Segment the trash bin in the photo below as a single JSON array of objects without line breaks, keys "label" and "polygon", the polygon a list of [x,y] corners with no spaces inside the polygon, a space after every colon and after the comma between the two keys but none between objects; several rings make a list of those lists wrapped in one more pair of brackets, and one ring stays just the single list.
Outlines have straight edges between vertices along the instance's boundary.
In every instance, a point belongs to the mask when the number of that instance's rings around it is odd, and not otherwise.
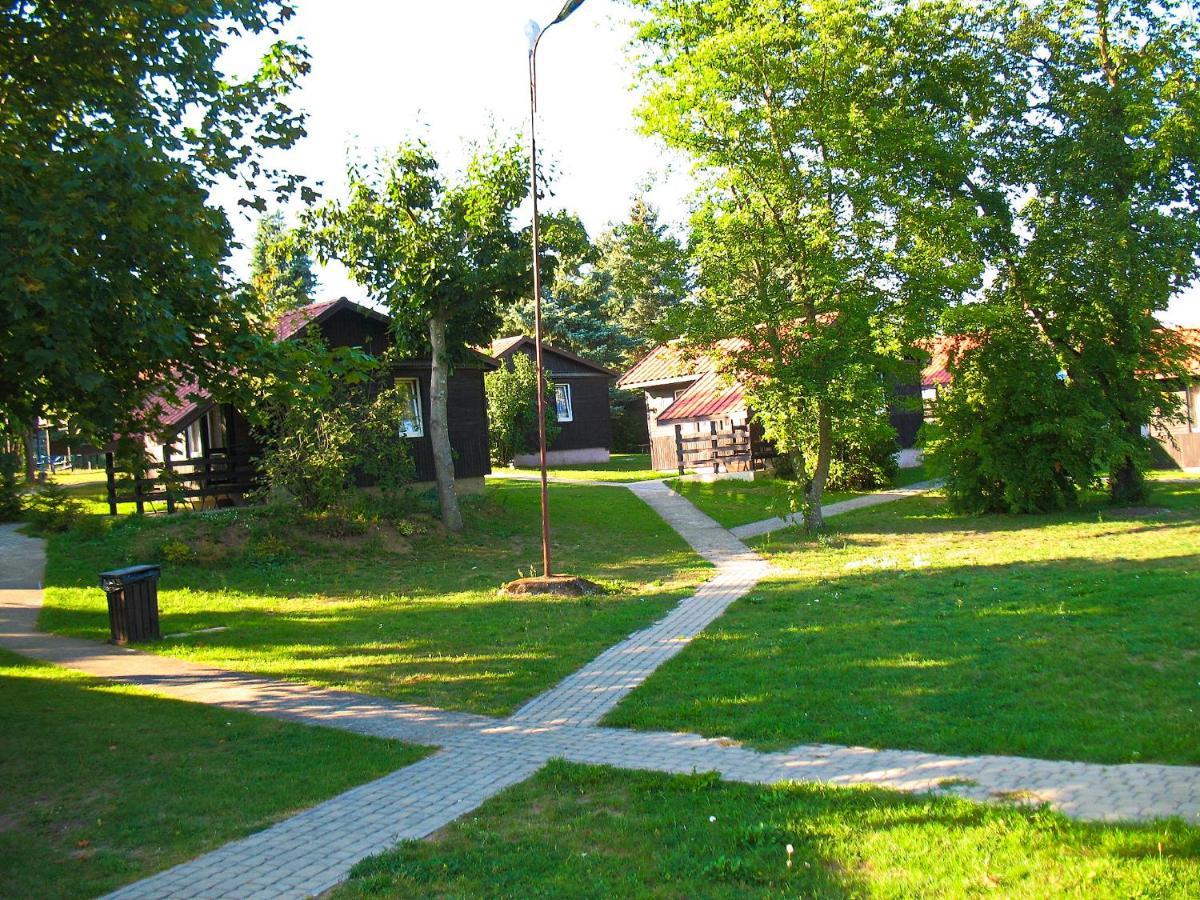
[{"label": "trash bin", "polygon": [[100,584],[107,594],[111,636],[110,642],[118,645],[161,637],[159,621],[157,586],[161,571],[158,565],[139,565],[101,573]]}]

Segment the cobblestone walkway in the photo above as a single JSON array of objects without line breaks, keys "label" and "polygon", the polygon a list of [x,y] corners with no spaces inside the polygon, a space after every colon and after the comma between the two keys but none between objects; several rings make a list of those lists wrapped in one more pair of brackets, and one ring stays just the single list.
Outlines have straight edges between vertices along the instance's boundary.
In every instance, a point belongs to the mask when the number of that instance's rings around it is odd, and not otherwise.
[{"label": "cobblestone walkway", "polygon": [[[530,776],[550,758],[667,772],[717,771],[730,780],[764,784],[787,780],[874,785],[909,791],[940,790],[975,799],[1045,802],[1078,819],[1125,820],[1178,816],[1200,822],[1200,768],[1147,765],[1109,766],[994,756],[967,757],[823,745],[803,745],[786,752],[762,753],[732,741],[681,734],[621,730],[597,726],[601,717],[767,573],[767,562],[661,482],[622,484],[644,500],[716,567],[716,575],[660,621],[622,641],[505,720],[439,710],[226,671],[160,656],[35,632],[44,560],[41,543],[0,525],[0,647],[182,699],[442,748],[433,756],[329,800],[261,832],[122,889],[113,897],[304,897],[319,893],[344,879],[355,863],[404,839],[422,837],[480,805],[495,793]],[[826,506],[826,516],[919,493],[927,483]],[[779,518],[734,530],[761,534],[788,524]]]}]

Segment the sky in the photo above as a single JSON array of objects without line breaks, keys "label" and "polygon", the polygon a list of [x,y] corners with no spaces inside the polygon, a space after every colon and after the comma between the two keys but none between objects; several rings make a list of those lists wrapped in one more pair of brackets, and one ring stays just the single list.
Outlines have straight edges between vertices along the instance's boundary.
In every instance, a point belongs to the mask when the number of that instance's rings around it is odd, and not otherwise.
[{"label": "sky", "polygon": [[[450,170],[464,162],[466,145],[491,133],[528,135],[527,21],[549,24],[562,6],[562,0],[300,0],[287,36],[302,38],[312,57],[312,71],[288,102],[308,113],[307,136],[287,152],[287,166],[327,196],[343,196],[347,153],[370,155],[413,138],[423,138]],[[539,109],[537,135],[543,161],[556,165],[549,207],[569,209],[580,216],[593,236],[627,215],[632,199],[646,183],[666,223],[683,228],[692,184],[687,160],[666,150],[658,140],[639,133],[636,115],[637,91],[627,49],[632,33],[628,7],[614,0],[587,0],[575,14],[545,35],[538,53]],[[362,301],[366,296],[338,266],[320,268],[321,297],[348,296]],[[1200,327],[1200,286],[1194,286],[1174,301],[1164,320]],[[224,189],[215,197],[229,212],[242,245],[249,247],[256,222],[236,206],[237,195]],[[230,49],[226,65],[235,72],[249,66],[261,47],[249,42]],[[234,257],[235,267],[245,275],[248,251],[244,249]]]}]

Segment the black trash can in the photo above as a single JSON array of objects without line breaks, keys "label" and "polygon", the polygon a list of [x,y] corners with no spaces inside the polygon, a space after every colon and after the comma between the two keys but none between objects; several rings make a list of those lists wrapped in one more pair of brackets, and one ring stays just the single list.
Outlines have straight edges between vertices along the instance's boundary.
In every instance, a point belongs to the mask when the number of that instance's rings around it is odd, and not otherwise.
[{"label": "black trash can", "polygon": [[161,637],[159,621],[157,586],[161,571],[158,565],[139,565],[100,574],[100,584],[107,594],[111,636],[110,642],[118,645]]}]

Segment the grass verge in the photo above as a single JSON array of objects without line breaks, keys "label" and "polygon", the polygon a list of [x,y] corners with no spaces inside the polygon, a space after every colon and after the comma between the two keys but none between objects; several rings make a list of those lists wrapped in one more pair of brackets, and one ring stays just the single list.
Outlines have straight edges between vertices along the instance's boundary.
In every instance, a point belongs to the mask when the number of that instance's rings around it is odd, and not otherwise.
[{"label": "grass verge", "polygon": [[[658,472],[652,469],[649,454],[619,454],[613,453],[608,463],[571,465],[556,466],[548,469],[548,475],[555,478],[586,481],[629,482],[659,479],[669,477],[670,473]],[[509,467],[494,470],[500,474],[507,473],[538,474],[538,467]]]},{"label": "grass verge", "polygon": [[0,872],[0,897],[93,897],[239,838],[350,788],[416,761],[427,753],[424,748],[166,699],[66,670],[35,663],[0,650]]},{"label": "grass verge", "polygon": [[607,647],[660,616],[706,577],[709,568],[653,511],[627,491],[555,485],[551,489],[556,569],[586,576],[608,588],[605,594],[582,598],[499,598],[496,588],[539,564],[538,485],[520,482],[489,484],[485,498],[464,505],[469,527],[460,535],[439,534],[435,523],[408,537],[394,532],[332,537],[281,523],[260,507],[162,517],[120,517],[95,537],[69,532],[49,540],[43,630],[98,640],[107,638],[106,601],[95,580],[98,572],[121,565],[163,560],[160,603],[164,633],[177,635],[144,649],[219,666],[443,707],[501,715],[560,680]]},{"label": "grass verge", "polygon": [[[687,499],[725,528],[732,528],[778,516],[784,517],[794,512],[789,495],[790,482],[759,473],[759,477],[752,481],[731,478],[705,482],[674,479],[667,482],[670,487]],[[892,483],[897,487],[911,485],[929,478],[924,467],[899,469]],[[824,494],[823,505],[828,505],[870,492],[828,492]]]},{"label": "grass verge", "polygon": [[679,729],[738,738],[768,749],[817,742],[969,754],[994,753],[1109,763],[1145,761],[1200,765],[1200,614],[1200,484],[1156,484],[1153,507],[1123,513],[1095,503],[1073,512],[1041,517],[953,517],[938,496],[922,496],[833,518],[819,542],[789,532],[758,544],[778,572],[741,600],[681,654],[661,668],[608,717],[608,724],[654,729]]},{"label": "grass verge", "polygon": [[765,787],[721,782],[711,775],[673,776],[553,762],[532,779],[510,789],[426,841],[403,843],[398,849],[361,863],[334,897],[416,896],[693,897],[797,896],[949,897],[992,893],[999,896],[1186,897],[1200,892],[1200,831],[1175,822],[1138,826],[1081,824],[1045,810],[982,805],[950,797],[912,796],[871,788],[836,788],[788,784]]}]

